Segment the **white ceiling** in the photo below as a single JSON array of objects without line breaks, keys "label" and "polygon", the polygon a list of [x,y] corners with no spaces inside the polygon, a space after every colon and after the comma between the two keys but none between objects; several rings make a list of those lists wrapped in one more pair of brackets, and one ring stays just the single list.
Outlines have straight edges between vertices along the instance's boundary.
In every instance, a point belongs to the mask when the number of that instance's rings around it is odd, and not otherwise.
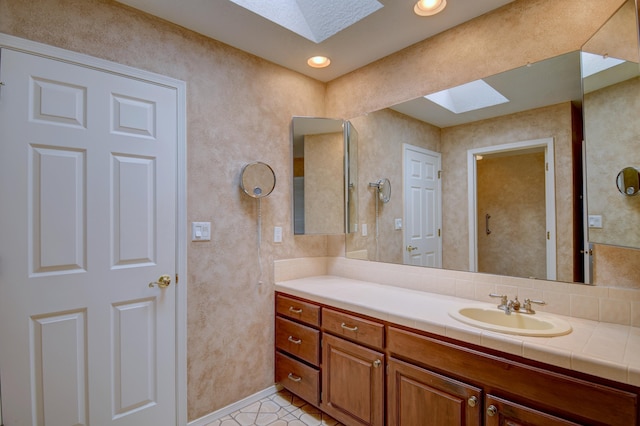
[{"label": "white ceiling", "polygon": [[[416,0],[379,0],[383,7],[319,43],[314,42],[248,10],[230,0],[118,0],[123,3],[197,32],[290,69],[324,82],[329,81],[434,35],[509,3],[514,0],[448,0],[448,4],[444,11],[434,17],[420,17],[414,14],[413,9]],[[306,62],[308,58],[317,55],[329,56],[332,65],[323,69],[311,69]],[[278,8],[292,0],[262,0],[261,3],[269,2]],[[329,6],[336,0],[315,0],[316,4],[323,1]],[[348,2],[359,3],[355,0],[338,0],[343,4]]]}]

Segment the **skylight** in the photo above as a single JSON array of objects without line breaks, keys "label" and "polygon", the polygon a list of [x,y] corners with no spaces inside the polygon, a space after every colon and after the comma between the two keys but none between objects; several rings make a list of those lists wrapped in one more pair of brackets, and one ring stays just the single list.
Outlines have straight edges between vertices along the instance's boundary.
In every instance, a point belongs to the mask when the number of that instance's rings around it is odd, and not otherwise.
[{"label": "skylight", "polygon": [[585,52],[581,52],[581,59],[582,77],[584,78],[597,73],[613,67],[625,62],[624,60],[609,57]]},{"label": "skylight", "polygon": [[509,100],[481,79],[425,96],[429,100],[451,111],[456,114],[472,111],[509,102]]},{"label": "skylight", "polygon": [[320,43],[383,7],[377,0],[326,0],[322,1],[312,0],[282,0],[276,1],[254,0],[231,0],[232,2],[253,12],[315,43]]}]

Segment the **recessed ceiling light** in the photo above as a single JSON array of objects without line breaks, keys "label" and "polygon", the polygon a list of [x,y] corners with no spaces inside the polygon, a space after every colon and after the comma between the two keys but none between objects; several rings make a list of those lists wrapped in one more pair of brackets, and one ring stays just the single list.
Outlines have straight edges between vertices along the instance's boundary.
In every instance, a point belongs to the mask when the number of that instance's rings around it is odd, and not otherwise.
[{"label": "recessed ceiling light", "polygon": [[447,4],[447,0],[419,0],[414,7],[414,11],[417,15],[422,16],[431,16],[436,14],[440,12],[445,8]]},{"label": "recessed ceiling light", "polygon": [[314,68],[323,68],[329,66],[331,62],[329,58],[324,56],[315,56],[310,58],[309,58],[307,62],[309,66],[313,67]]}]

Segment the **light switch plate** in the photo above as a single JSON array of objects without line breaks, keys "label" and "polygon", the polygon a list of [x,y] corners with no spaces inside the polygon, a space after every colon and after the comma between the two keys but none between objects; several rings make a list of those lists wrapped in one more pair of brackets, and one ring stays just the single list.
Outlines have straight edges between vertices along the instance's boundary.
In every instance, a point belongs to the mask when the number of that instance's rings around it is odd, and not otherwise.
[{"label": "light switch plate", "polygon": [[400,218],[395,218],[394,225],[394,229],[397,230],[401,230],[402,228],[402,219]]},{"label": "light switch plate", "polygon": [[274,243],[281,243],[282,241],[282,227],[278,226],[275,226],[274,229]]},{"label": "light switch plate", "polygon": [[361,232],[362,236],[367,236],[368,234],[367,228],[367,224],[362,224],[361,227]]},{"label": "light switch plate", "polygon": [[192,222],[192,241],[211,241],[211,222]]},{"label": "light switch plate", "polygon": [[600,215],[589,215],[588,218],[588,224],[589,228],[602,228],[602,216]]}]

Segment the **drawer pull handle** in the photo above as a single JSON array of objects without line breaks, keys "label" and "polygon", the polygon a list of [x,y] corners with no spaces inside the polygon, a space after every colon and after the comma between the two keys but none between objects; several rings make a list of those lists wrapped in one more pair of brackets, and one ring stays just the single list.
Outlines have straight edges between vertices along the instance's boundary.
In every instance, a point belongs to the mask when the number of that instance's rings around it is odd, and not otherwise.
[{"label": "drawer pull handle", "polygon": [[302,308],[295,308],[292,306],[290,306],[289,311],[295,314],[301,314],[302,312]]},{"label": "drawer pull handle", "polygon": [[495,416],[498,412],[498,410],[494,405],[490,405],[487,409],[487,415],[491,417]]},{"label": "drawer pull handle", "polygon": [[292,373],[289,373],[288,376],[289,379],[295,382],[299,382],[303,379],[301,377],[297,376]]},{"label": "drawer pull handle", "polygon": [[302,343],[302,340],[298,338],[292,337],[294,336],[289,336],[288,339],[289,342],[296,344],[298,344],[298,345]]},{"label": "drawer pull handle", "polygon": [[347,325],[346,323],[342,323],[341,326],[342,328],[353,332],[357,332],[358,328],[357,326],[352,327]]}]

